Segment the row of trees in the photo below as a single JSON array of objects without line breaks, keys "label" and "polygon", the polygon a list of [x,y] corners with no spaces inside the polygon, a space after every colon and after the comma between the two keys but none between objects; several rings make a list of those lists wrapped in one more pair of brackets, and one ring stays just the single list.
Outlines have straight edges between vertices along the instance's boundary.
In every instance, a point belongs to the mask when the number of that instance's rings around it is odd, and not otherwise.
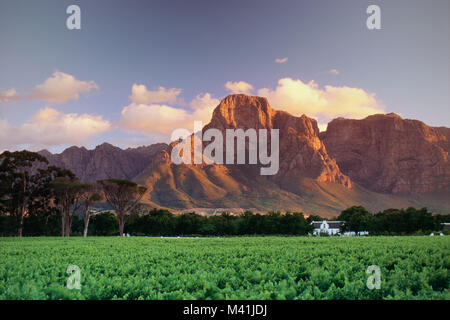
[{"label": "row of trees", "polygon": [[389,209],[373,214],[361,206],[353,206],[343,211],[335,220],[345,221],[340,231],[353,231],[356,233],[363,231],[368,231],[371,235],[392,234],[411,234],[419,232],[428,232],[441,230],[444,222],[449,222],[450,215],[434,215],[425,208],[420,209],[416,209],[412,207],[405,209]]},{"label": "row of trees", "polygon": [[[167,236],[212,235],[216,236],[239,235],[306,235],[311,233],[313,228],[311,221],[324,220],[318,216],[312,216],[305,218],[302,213],[288,213],[272,212],[262,215],[249,212],[236,216],[227,213],[211,216],[202,216],[194,213],[174,214],[166,210],[158,209],[147,211],[143,208],[137,208],[130,214],[125,215],[126,222],[124,232],[140,236]],[[432,215],[424,209],[409,208],[404,210],[391,209],[371,215],[363,207],[353,207],[343,211],[341,215],[334,220],[345,220],[341,231],[369,231],[373,235],[391,235],[424,234],[442,229],[441,223],[449,221],[450,216]],[[60,229],[58,222],[59,213],[53,213],[45,217],[41,216],[28,215],[25,219],[25,235],[29,236],[52,235],[57,235]],[[117,216],[109,211],[92,216],[89,228],[88,235],[95,236],[111,236],[120,234],[117,227],[119,221]],[[75,215],[71,226],[73,234],[82,235],[84,228],[83,217]],[[12,235],[13,231],[8,223],[7,216],[0,216],[0,236]]]},{"label": "row of trees", "polygon": [[123,235],[125,216],[138,204],[147,189],[129,180],[121,179],[111,179],[101,180],[94,184],[85,183],[80,181],[72,171],[53,166],[49,166],[46,158],[37,153],[26,151],[9,152],[5,151],[0,156],[0,214],[10,217],[4,220],[12,224],[16,230],[17,237],[22,237],[25,217],[45,217],[46,221],[56,214],[61,217],[61,236],[70,236],[75,215],[81,211],[83,215],[83,235],[86,236],[90,219],[91,206],[95,203],[104,199],[111,205],[117,215],[119,234]]},{"label": "row of trees", "polygon": [[[226,213],[212,216],[201,216],[194,213],[187,213],[180,215],[175,215],[166,210],[153,209],[149,212],[143,212],[130,216],[127,225],[127,232],[136,235],[176,236],[189,235],[268,235],[272,234],[289,235],[309,235],[313,230],[312,221],[320,221],[325,219],[315,214],[305,218],[303,213],[291,213],[269,212],[265,214],[255,214],[249,211],[237,216]],[[368,231],[373,235],[395,235],[426,233],[442,230],[442,223],[450,221],[449,215],[434,215],[425,208],[421,209],[410,208],[406,209],[389,209],[378,213],[372,214],[362,207],[355,206],[345,210],[333,220],[345,221],[341,229],[341,233],[348,231]]]},{"label": "row of trees", "polygon": [[[125,217],[126,222],[124,232],[134,235],[147,236],[171,236],[212,235],[220,236],[231,235],[264,235],[273,234],[296,235],[306,235],[312,231],[312,226],[309,219],[305,219],[302,213],[293,213],[281,214],[277,212],[272,212],[265,215],[255,214],[248,212],[239,216],[235,216],[225,213],[213,216],[202,216],[194,213],[174,214],[166,210],[158,209],[153,209],[147,212],[133,213]],[[117,228],[118,222],[118,216],[110,212],[98,213],[92,217],[88,232],[89,236],[107,236],[120,235]],[[47,219],[31,216],[27,216],[25,220],[25,235],[30,236],[49,235],[57,235],[59,230],[57,220],[58,216],[56,214]],[[72,231],[74,235],[81,235],[83,231],[83,220],[77,216],[73,216]],[[9,228],[5,217],[0,217],[0,237],[9,235],[14,231]]]},{"label": "row of trees", "polygon": [[[101,214],[97,214],[90,217],[89,228],[85,231],[83,217],[78,215],[74,215],[71,227],[71,236],[105,236],[118,235],[118,221],[116,215],[110,212],[106,212]],[[61,214],[56,210],[52,211],[45,215],[28,214],[24,219],[23,236],[61,236]],[[17,229],[14,221],[14,217],[7,215],[0,215],[0,237],[11,236],[17,235]]]},{"label": "row of trees", "polygon": [[186,213],[179,215],[175,215],[166,210],[154,209],[149,212],[130,217],[130,221],[127,225],[127,232],[137,235],[172,236],[195,235],[215,235],[219,236],[228,235],[268,235],[273,234],[296,235],[306,235],[314,230],[309,220],[305,218],[302,213],[290,213],[270,212],[264,215],[247,212],[237,216],[226,213],[210,216],[203,216],[193,213]]}]

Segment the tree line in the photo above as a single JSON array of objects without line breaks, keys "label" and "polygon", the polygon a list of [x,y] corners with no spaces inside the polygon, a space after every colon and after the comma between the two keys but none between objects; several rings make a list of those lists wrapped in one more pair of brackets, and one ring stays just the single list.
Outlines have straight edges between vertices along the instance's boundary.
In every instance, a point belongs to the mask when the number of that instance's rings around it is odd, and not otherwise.
[{"label": "tree line", "polygon": [[[161,209],[154,209],[148,210],[139,206],[124,218],[125,223],[123,232],[136,236],[228,236],[251,235],[307,235],[313,233],[312,221],[327,220],[319,216],[312,216],[306,217],[301,213],[284,213],[273,211],[266,214],[259,214],[248,211],[239,215],[234,215],[225,212],[218,215],[204,216],[194,213],[174,214],[167,210]],[[367,231],[372,235],[397,235],[428,234],[442,229],[442,222],[449,222],[449,216],[439,215],[433,215],[425,209],[390,209],[374,214],[370,213],[362,207],[352,207],[345,210],[333,220],[345,221],[340,232],[352,231],[356,232]],[[75,215],[72,219],[71,234],[78,236],[112,236],[121,235],[118,228],[119,220],[116,214],[108,211],[91,216],[88,232],[84,227],[83,215]],[[24,220],[24,236],[56,236],[60,234],[60,215],[56,210],[45,215],[28,215]],[[9,222],[12,217],[0,214],[0,236],[8,236],[16,234],[13,225]]]},{"label": "tree line", "polygon": [[[139,203],[147,188],[125,179],[110,179],[100,180],[93,184],[81,182],[72,171],[48,165],[46,158],[36,153],[27,151],[11,152],[6,151],[0,155],[0,236],[51,236],[90,235],[97,236],[118,235],[123,236],[126,232],[135,235],[169,236],[204,235],[268,235],[272,234],[289,235],[307,235],[313,231],[312,221],[328,220],[316,215],[305,217],[302,212],[284,213],[273,211],[266,214],[256,214],[249,211],[237,216],[227,213],[211,216],[204,216],[193,213],[174,214],[167,210],[146,208]],[[390,209],[373,214],[361,206],[354,206],[343,211],[334,220],[344,221],[340,232],[352,231],[356,232],[367,231],[372,235],[395,234],[417,234],[441,230],[443,222],[449,222],[449,215],[434,215],[425,208]],[[98,201],[106,201],[114,211],[92,215],[92,206]]]},{"label": "tree line", "polygon": [[372,235],[397,235],[420,234],[426,234],[435,231],[439,231],[443,229],[443,223],[450,222],[450,215],[433,214],[425,208],[418,209],[411,207],[404,209],[389,209],[373,214],[361,206],[353,206],[343,211],[336,219],[345,222],[340,231],[352,231],[356,233],[363,231],[367,231]]},{"label": "tree line", "polygon": [[[152,210],[131,213],[125,217],[126,223],[124,229],[125,234],[129,233],[134,236],[191,236],[200,235],[204,236],[251,235],[275,235],[279,234],[290,235],[306,235],[312,231],[312,226],[309,219],[305,218],[302,213],[289,213],[271,212],[267,214],[256,214],[249,212],[236,216],[227,213],[211,216],[204,216],[194,213],[174,214],[167,210],[161,209],[150,209]],[[29,216],[25,219],[24,236],[57,236],[60,232],[60,227],[58,223],[59,216],[55,213],[49,217]],[[111,212],[104,212],[91,216],[87,236],[112,236],[119,235],[117,215]],[[0,236],[7,236],[15,234],[8,221],[6,216],[0,216]],[[83,220],[81,216],[74,215],[72,225],[72,235],[83,235]]]}]

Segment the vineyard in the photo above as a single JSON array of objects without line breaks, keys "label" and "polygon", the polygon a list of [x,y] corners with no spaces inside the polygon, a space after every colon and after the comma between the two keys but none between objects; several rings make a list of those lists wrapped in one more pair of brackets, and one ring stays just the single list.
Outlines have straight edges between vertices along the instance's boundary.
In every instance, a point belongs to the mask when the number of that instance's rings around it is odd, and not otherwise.
[{"label": "vineyard", "polygon": [[[0,238],[0,299],[243,299],[450,299],[449,287],[450,237],[378,237],[356,238],[268,237],[200,238],[99,237],[85,238]],[[370,275],[366,271],[371,264],[379,266],[381,273],[380,289],[370,289],[365,285]],[[67,273],[68,266],[77,265],[80,271],[80,289],[67,289],[67,279],[73,275]]]}]

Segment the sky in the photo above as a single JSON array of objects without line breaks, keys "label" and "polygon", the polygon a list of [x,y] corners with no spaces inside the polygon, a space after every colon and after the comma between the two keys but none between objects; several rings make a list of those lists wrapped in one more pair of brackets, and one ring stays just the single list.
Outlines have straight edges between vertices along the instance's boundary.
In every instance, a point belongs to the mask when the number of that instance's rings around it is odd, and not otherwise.
[{"label": "sky", "polygon": [[[328,122],[339,116],[359,119],[375,113],[395,112],[404,118],[420,120],[431,126],[450,126],[449,0],[407,0],[385,1],[344,0],[336,1],[243,0],[211,1],[152,0],[90,1],[38,0],[34,1],[0,0],[0,150],[45,149],[58,153],[73,144],[91,149],[105,141],[123,148],[169,141],[172,130],[179,128],[193,129],[193,120],[209,121],[212,111],[223,98],[232,93],[244,93],[267,97],[273,108],[287,111],[297,116],[304,114],[317,119],[322,131]],[[80,7],[81,30],[69,30],[65,24],[69,16],[65,9],[74,4]],[[370,15],[366,11],[369,5],[379,5],[381,29],[369,30],[365,22]]]}]

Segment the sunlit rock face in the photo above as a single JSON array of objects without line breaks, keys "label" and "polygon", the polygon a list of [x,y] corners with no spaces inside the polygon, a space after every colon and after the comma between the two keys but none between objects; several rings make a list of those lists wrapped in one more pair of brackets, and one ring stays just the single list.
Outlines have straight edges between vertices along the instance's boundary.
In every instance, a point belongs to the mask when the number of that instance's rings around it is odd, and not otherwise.
[{"label": "sunlit rock face", "polygon": [[321,133],[320,136],[331,156],[335,158],[342,171],[354,181],[367,188],[378,192],[399,194],[431,192],[437,190],[450,189],[450,164],[449,160],[450,144],[450,129],[443,127],[437,128],[428,126],[421,121],[404,119],[394,113],[384,115],[382,114],[373,115],[361,120],[354,120],[339,118],[330,122],[326,132]]}]

